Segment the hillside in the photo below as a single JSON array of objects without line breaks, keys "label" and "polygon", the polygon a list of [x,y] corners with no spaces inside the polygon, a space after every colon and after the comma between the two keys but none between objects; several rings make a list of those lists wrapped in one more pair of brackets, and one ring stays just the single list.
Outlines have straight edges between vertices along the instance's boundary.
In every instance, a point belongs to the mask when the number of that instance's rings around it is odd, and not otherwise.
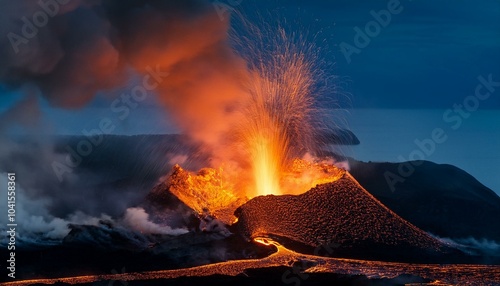
[{"label": "hillside", "polygon": [[477,239],[485,238],[491,240],[500,241],[500,197],[466,172],[454,166],[445,164],[438,164],[427,161],[415,162],[415,172],[409,176],[404,177],[404,181],[394,184],[394,191],[392,191],[384,175],[388,172],[398,175],[399,163],[378,163],[372,162],[366,163],[349,158],[350,172],[363,187],[389,208],[406,220],[424,230],[443,237],[460,238],[473,237]]},{"label": "hillside", "polygon": [[401,218],[383,205],[358,184],[352,176],[347,173],[340,180],[331,183],[320,185],[301,195],[267,196],[256,197],[237,209],[235,214],[239,219],[236,227],[240,233],[249,238],[264,236],[271,237],[292,248],[308,252],[316,251],[324,245],[335,246],[329,255],[344,257],[362,257],[366,259],[421,261],[435,261],[443,254],[457,252]]}]

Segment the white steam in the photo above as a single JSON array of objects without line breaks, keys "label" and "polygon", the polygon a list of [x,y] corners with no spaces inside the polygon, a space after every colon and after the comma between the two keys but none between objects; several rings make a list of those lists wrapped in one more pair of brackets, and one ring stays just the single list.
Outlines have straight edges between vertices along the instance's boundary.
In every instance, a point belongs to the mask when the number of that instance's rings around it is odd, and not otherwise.
[{"label": "white steam", "polygon": [[[98,225],[99,220],[112,220],[109,216],[103,214],[99,217],[93,217],[78,211],[70,215],[65,219],[52,216],[47,210],[51,201],[43,198],[33,199],[25,195],[25,191],[20,184],[17,184],[15,194],[15,220],[13,223],[17,224],[16,230],[19,241],[31,243],[40,242],[45,242],[62,240],[70,231],[68,224]],[[1,229],[5,228],[8,222],[7,212],[0,216]],[[7,187],[7,173],[0,173],[0,184]],[[5,206],[7,205],[7,195],[0,196],[0,203]],[[3,246],[7,241],[5,236],[0,242]]]},{"label": "white steam", "polygon": [[149,214],[142,208],[128,208],[125,213],[123,221],[128,227],[132,229],[140,232],[146,234],[160,234],[179,235],[184,234],[189,231],[181,228],[175,229],[170,228],[172,227],[159,225],[149,220]]},{"label": "white steam", "polygon": [[[122,220],[118,223],[108,215],[103,213],[99,216],[91,216],[77,210],[65,218],[56,217],[47,212],[51,203],[50,199],[39,198],[33,199],[27,196],[21,185],[16,184],[15,207],[15,218],[17,238],[20,243],[37,244],[51,244],[59,242],[67,236],[70,231],[69,224],[100,226],[100,221],[109,221],[116,225],[120,225],[133,231],[138,231],[144,234],[160,234],[179,235],[189,232],[185,229],[173,229],[168,226],[163,226],[155,223],[149,220],[149,215],[143,208],[128,208]],[[8,219],[7,212],[0,216],[0,231],[4,232],[8,223]],[[0,173],[0,185],[7,186],[7,173]],[[0,204],[7,207],[7,195],[4,193],[0,198]],[[5,245],[8,243],[7,236],[3,236],[0,241],[0,245]]]},{"label": "white steam", "polygon": [[452,245],[467,252],[469,252],[468,250],[472,248],[480,251],[485,254],[496,256],[500,256],[500,243],[495,241],[484,238],[478,239],[473,237],[459,238],[448,238],[440,237],[432,234],[430,235],[444,242]]}]

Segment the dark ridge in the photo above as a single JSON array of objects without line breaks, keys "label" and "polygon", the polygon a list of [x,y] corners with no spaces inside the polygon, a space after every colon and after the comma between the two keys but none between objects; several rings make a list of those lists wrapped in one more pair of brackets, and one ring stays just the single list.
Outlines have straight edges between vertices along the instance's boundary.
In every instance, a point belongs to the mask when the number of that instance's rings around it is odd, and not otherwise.
[{"label": "dark ridge", "polygon": [[[441,237],[458,238],[464,238],[473,237],[479,240],[483,238],[500,242],[500,197],[494,192],[482,184],[466,172],[454,166],[445,164],[438,164],[427,161],[421,161],[394,163],[361,162],[350,158],[349,163],[351,168],[350,172],[362,186],[385,205],[402,217],[418,227]],[[401,175],[397,168],[405,168],[409,166],[415,169],[409,177]],[[399,177],[404,181],[398,182],[386,179],[392,174]],[[395,187],[391,190],[390,184]]]},{"label": "dark ridge", "polygon": [[333,145],[359,145],[360,143],[359,139],[357,137],[352,131],[346,129],[342,129],[336,128],[338,129],[334,129],[327,131],[326,131],[318,136],[318,141],[323,144],[326,145],[332,144]]}]

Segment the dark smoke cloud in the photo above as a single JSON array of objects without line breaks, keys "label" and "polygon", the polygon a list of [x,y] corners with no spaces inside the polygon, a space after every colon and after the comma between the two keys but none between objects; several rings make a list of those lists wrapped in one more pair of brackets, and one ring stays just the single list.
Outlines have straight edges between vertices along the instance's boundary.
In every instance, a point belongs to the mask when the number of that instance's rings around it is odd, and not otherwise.
[{"label": "dark smoke cloud", "polygon": [[[0,1],[0,9],[5,13],[0,26],[1,41],[0,46],[0,81],[14,89],[28,83],[33,83],[37,85],[42,93],[53,105],[68,107],[80,107],[90,100],[97,91],[111,88],[118,83],[121,73],[119,53],[110,41],[112,28],[107,20],[98,15],[96,1],[85,1],[59,1],[64,4],[54,1]],[[53,16],[46,12],[45,8],[58,13]],[[50,3],[45,6],[38,3]],[[45,22],[38,19],[47,19]],[[39,16],[44,14],[46,18]]]},{"label": "dark smoke cloud", "polygon": [[[239,71],[246,66],[233,53],[227,39],[228,21],[221,20],[210,3],[193,0],[164,1],[82,0],[0,1],[0,10],[4,16],[0,18],[0,85],[8,90],[22,92],[26,90],[26,99],[2,115],[1,134],[7,134],[0,139],[0,170],[2,174],[15,171],[18,178],[20,197],[31,211],[26,211],[26,226],[36,232],[52,233],[51,237],[58,237],[67,229],[61,226],[68,222],[88,221],[73,218],[80,217],[100,218],[104,214],[119,217],[124,216],[134,228],[155,229],[155,225],[147,223],[147,214],[134,210],[124,213],[127,208],[138,203],[150,189],[154,174],[147,179],[127,180],[120,176],[120,170],[95,167],[107,159],[96,151],[89,157],[91,167],[83,165],[73,169],[61,183],[52,171],[51,162],[64,162],[67,152],[57,139],[45,136],[48,127],[42,124],[36,96],[42,95],[52,106],[64,108],[79,108],[85,106],[99,92],[110,94],[128,85],[129,80],[149,71],[170,75],[154,90],[175,121],[187,134],[203,143],[216,145],[225,129],[226,116],[237,95]],[[163,170],[169,159],[165,153],[138,159],[142,154],[128,154],[126,160]],[[14,123],[26,129],[21,137],[14,138],[6,129]],[[104,150],[127,154],[133,151],[117,146]],[[43,13],[48,17],[44,25],[39,22]],[[213,119],[212,124],[207,129],[206,118]],[[130,171],[130,177],[139,176]],[[58,10],[53,16],[48,12]],[[127,167],[129,162],[122,162]]]},{"label": "dark smoke cloud", "polygon": [[146,67],[160,64],[169,69],[181,62],[206,53],[207,57],[212,57],[210,50],[214,43],[220,40],[226,29],[227,24],[221,21],[211,6],[199,1],[133,1],[65,0],[15,1],[1,0],[0,8],[3,14],[0,23],[0,82],[14,89],[28,83],[34,83],[51,104],[57,106],[75,108],[83,106],[91,100],[98,91],[109,91],[124,85],[132,68],[142,73]]},{"label": "dark smoke cloud", "polygon": [[[186,133],[210,149],[218,147],[238,115],[234,111],[240,103],[242,91],[242,82],[248,75],[246,62],[234,53],[229,38],[229,17],[221,18],[213,4],[205,1],[189,0],[160,1],[156,0],[81,0],[77,1],[63,0],[54,0],[32,1],[0,1],[0,10],[9,12],[9,16],[1,19],[0,34],[5,36],[0,39],[0,83],[13,90],[32,83],[52,105],[67,108],[79,108],[88,103],[99,91],[110,94],[124,87],[135,74],[169,74],[154,90],[175,123]],[[40,12],[48,17],[46,25],[38,27]],[[57,15],[47,15],[46,11],[58,11]]]},{"label": "dark smoke cloud", "polygon": [[30,130],[32,132],[36,132],[36,127],[38,126],[41,119],[41,111],[39,107],[39,103],[36,94],[29,94],[29,92],[22,100],[18,102],[11,108],[6,111],[0,115],[0,134],[4,133],[8,133],[13,126],[11,125],[14,123],[23,127]]},{"label": "dark smoke cloud", "polygon": [[[231,162],[239,150],[230,150],[231,132],[243,115],[240,111],[248,88],[248,79],[259,77],[259,69],[249,72],[250,61],[234,50],[228,16],[224,20],[210,2],[193,0],[66,0],[16,1],[0,0],[0,9],[7,17],[0,18],[0,85],[12,90],[34,88],[33,94],[43,96],[51,105],[63,108],[79,108],[88,104],[97,93],[112,95],[130,84],[132,78],[154,78],[156,86],[153,91],[178,127],[200,146],[204,147],[203,154],[217,154],[211,158],[212,166],[218,166],[221,161],[232,164],[228,172],[235,172],[243,185],[241,162]],[[23,142],[6,139],[0,143],[0,171],[7,172],[16,170],[27,199],[42,203],[46,213],[40,215],[47,221],[57,218],[67,219],[77,212],[97,217],[103,214],[119,217],[128,208],[137,203],[151,188],[151,175],[148,182],[141,182],[141,174],[129,172],[127,178],[138,178],[133,182],[116,175],[124,170],[116,170],[137,162],[163,169],[170,159],[185,160],[182,153],[169,156],[158,152],[144,159],[137,159],[144,154],[118,146],[107,149],[120,155],[112,158],[125,158],[119,163],[109,166],[106,155],[95,151],[89,156],[91,163],[74,168],[61,183],[54,174],[51,163],[64,161],[68,152],[51,139],[40,136]],[[6,116],[7,122],[30,123],[29,119],[38,116],[25,114],[21,117]],[[41,26],[39,15],[49,15],[45,24]],[[11,44],[13,37],[18,41],[23,37],[23,41]],[[21,103],[17,108],[27,111]],[[43,132],[45,126],[37,126]],[[138,212],[140,219],[145,217]]]}]

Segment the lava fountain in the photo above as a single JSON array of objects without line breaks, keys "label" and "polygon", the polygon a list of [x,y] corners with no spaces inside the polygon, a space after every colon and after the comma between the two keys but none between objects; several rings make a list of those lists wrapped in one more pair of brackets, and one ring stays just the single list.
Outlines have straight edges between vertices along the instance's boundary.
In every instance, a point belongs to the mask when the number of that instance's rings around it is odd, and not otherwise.
[{"label": "lava fountain", "polygon": [[[341,177],[343,171],[319,162],[308,162],[300,160],[306,153],[318,150],[317,143],[323,130],[329,128],[324,126],[322,114],[317,107],[316,98],[326,91],[326,78],[318,60],[318,51],[301,36],[287,33],[284,28],[272,29],[264,29],[245,23],[245,31],[234,33],[230,40],[236,55],[246,63],[245,75],[239,83],[237,101],[232,107],[232,122],[224,122],[231,126],[223,144],[217,147],[214,156],[218,165],[211,167],[220,168],[219,174],[227,181],[223,184],[217,183],[219,179],[209,175],[215,172],[208,172],[206,167],[202,173],[186,175],[187,184],[175,184],[170,188],[182,201],[196,210],[209,209],[211,213],[224,214],[224,221],[228,222],[233,220],[227,214],[235,211],[236,201],[240,204],[255,196],[266,195],[297,194],[305,192],[319,183],[331,182]],[[207,194],[212,192],[223,194],[234,194],[221,201],[216,196]],[[235,168],[226,166],[235,166],[219,158],[228,158],[238,162]]]},{"label": "lava fountain", "polygon": [[268,37],[256,28],[252,28],[253,34],[261,36],[259,43],[270,43],[267,47],[257,46],[247,43],[244,48],[247,52],[242,55],[247,62],[250,73],[249,79],[245,86],[247,100],[243,106],[242,115],[243,119],[237,129],[239,136],[248,156],[252,170],[254,185],[253,195],[281,194],[290,192],[283,189],[281,182],[284,173],[291,165],[293,159],[302,156],[307,151],[311,151],[320,125],[318,119],[318,110],[315,106],[315,94],[317,87],[315,68],[315,63],[310,56],[315,54],[310,47],[299,37],[290,37],[282,27],[278,33],[273,33],[273,37]]}]

